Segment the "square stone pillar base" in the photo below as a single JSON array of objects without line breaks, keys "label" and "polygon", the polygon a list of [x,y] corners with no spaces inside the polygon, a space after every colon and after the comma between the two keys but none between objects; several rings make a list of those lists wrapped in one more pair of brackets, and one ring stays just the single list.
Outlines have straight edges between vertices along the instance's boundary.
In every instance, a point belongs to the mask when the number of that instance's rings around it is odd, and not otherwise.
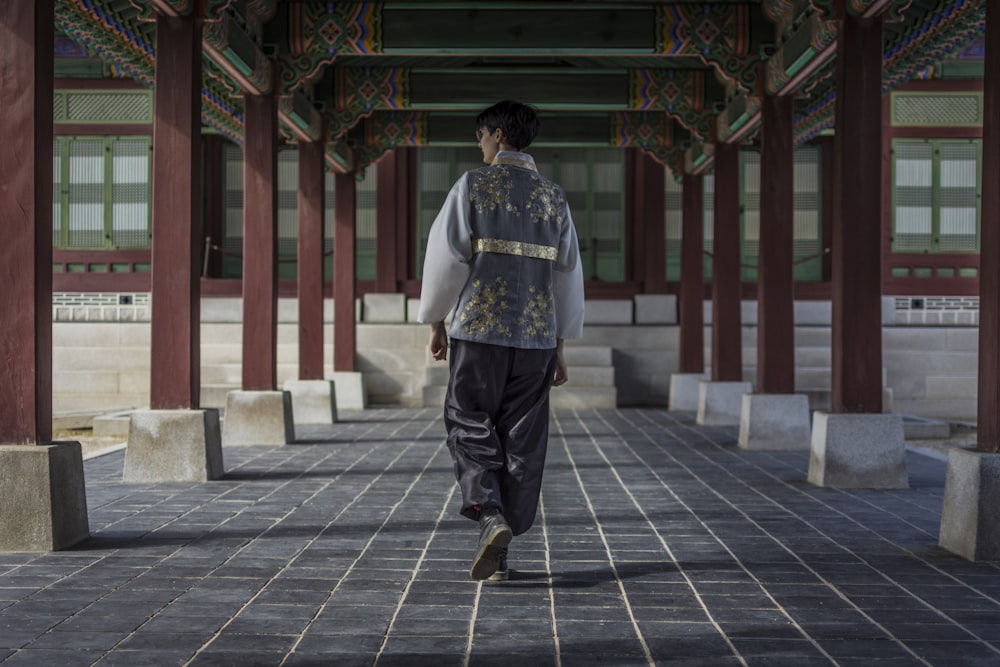
[{"label": "square stone pillar base", "polygon": [[341,410],[364,410],[367,406],[367,400],[363,372],[348,372],[338,371],[331,374],[337,388],[337,408]]},{"label": "square stone pillar base", "polygon": [[704,373],[672,373],[670,379],[668,406],[669,411],[697,411],[699,399],[700,383],[708,379]]},{"label": "square stone pillar base", "polygon": [[160,410],[138,410],[130,413],[128,436],[122,480],[127,483],[172,482],[201,482],[221,478],[224,473],[218,409],[202,409]]},{"label": "square stone pillar base", "polygon": [[810,427],[810,414],[808,397],[803,394],[744,394],[742,398],[742,409],[738,444],[740,448],[751,450],[809,450],[811,434]]},{"label": "square stone pillar base", "polygon": [[1000,454],[984,452],[972,449],[953,449],[949,452],[939,538],[939,545],[948,550],[971,561],[985,561],[1000,560],[1000,480]]},{"label": "square stone pillar base", "polygon": [[743,395],[752,392],[752,384],[748,382],[723,382],[702,380],[699,384],[699,397],[696,422],[701,425],[711,425],[728,426],[739,425],[741,420]]},{"label": "square stone pillar base", "polygon": [[894,414],[825,413],[818,411],[814,413],[808,479],[810,483],[820,486],[843,488],[908,488],[908,474],[905,456],[905,440],[901,416]]},{"label": "square stone pillar base", "polygon": [[64,549],[89,538],[89,528],[81,448],[79,442],[58,442],[47,445],[0,445],[0,552],[43,552]]},{"label": "square stone pillar base", "polygon": [[291,393],[294,419],[296,424],[332,424],[337,422],[337,412],[335,383],[330,380],[289,380],[284,383],[284,390]]},{"label": "square stone pillar base", "polygon": [[291,394],[287,391],[230,391],[227,396],[227,402],[222,432],[222,446],[263,445],[284,445],[295,441],[293,412]]}]

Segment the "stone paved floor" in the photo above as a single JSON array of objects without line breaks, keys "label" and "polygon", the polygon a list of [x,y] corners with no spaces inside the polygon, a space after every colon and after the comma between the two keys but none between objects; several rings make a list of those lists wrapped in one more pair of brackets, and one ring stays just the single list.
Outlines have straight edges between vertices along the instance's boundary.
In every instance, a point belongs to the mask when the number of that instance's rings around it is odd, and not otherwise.
[{"label": "stone paved floor", "polygon": [[736,447],[736,428],[696,427],[691,415],[657,410],[563,410],[555,412],[542,503],[535,527],[512,544],[512,579],[505,583],[472,583],[466,574],[477,536],[477,525],[457,515],[458,501],[438,410],[374,409],[347,414],[339,425],[301,429],[297,445],[225,448],[226,478],[204,484],[123,484],[121,450],[85,462],[91,539],[77,548],[49,554],[0,554],[0,662],[7,665],[523,665],[758,665],[804,667],[815,665],[1000,665],[1000,569],[996,563],[970,563],[936,546],[946,463],[939,457],[909,452],[910,490],[843,490],[816,488],[805,481],[809,452],[747,452]]}]

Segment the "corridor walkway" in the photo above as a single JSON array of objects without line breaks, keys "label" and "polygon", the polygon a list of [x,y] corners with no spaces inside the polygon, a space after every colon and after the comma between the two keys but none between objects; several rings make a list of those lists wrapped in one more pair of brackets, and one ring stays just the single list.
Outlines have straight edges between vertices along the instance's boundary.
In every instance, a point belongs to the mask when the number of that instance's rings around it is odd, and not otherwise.
[{"label": "corridor walkway", "polygon": [[299,429],[297,445],[225,448],[226,478],[205,484],[122,484],[123,451],[85,462],[91,539],[75,549],[50,554],[0,554],[0,663],[12,665],[337,665],[517,665],[694,665],[843,666],[1000,665],[1000,567],[995,563],[969,563],[936,546],[946,464],[940,457],[909,452],[910,490],[826,490],[805,482],[809,452],[751,453],[736,448],[736,428],[698,427],[689,414],[646,409],[555,411],[541,510],[534,528],[512,544],[511,581],[472,583],[467,574],[478,526],[461,517],[439,410],[385,408],[345,414],[337,425]]}]

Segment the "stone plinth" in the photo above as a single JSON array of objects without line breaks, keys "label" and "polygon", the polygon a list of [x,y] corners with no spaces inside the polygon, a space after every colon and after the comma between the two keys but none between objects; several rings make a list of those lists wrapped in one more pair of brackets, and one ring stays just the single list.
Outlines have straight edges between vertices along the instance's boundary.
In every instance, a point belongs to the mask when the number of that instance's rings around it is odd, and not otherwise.
[{"label": "stone plinth", "polygon": [[802,394],[744,394],[742,398],[742,408],[738,443],[741,448],[751,450],[809,450],[811,437],[809,404],[808,397]]},{"label": "stone plinth", "polygon": [[287,391],[230,391],[227,396],[226,409],[222,432],[222,446],[265,445],[282,445],[295,442],[294,421],[291,393]]},{"label": "stone plinth", "polygon": [[332,376],[337,389],[336,403],[338,410],[364,410],[367,405],[367,399],[364,381],[364,375],[360,372],[335,371]]},{"label": "stone plinth", "polygon": [[908,475],[905,457],[905,442],[902,417],[894,414],[827,413],[818,411],[814,413],[808,479],[810,483],[820,486],[844,488],[908,488]]},{"label": "stone plinth", "polygon": [[365,322],[374,323],[402,323],[406,321],[406,298],[405,294],[387,293],[366,293],[363,298],[363,318]]},{"label": "stone plinth", "polygon": [[170,482],[201,482],[221,478],[224,473],[219,414],[216,408],[185,410],[140,410],[130,413],[123,479],[127,483]]},{"label": "stone plinth", "polygon": [[739,425],[741,420],[743,395],[752,392],[752,384],[748,382],[727,382],[702,380],[699,384],[699,396],[696,422],[700,425],[711,425],[726,426]]},{"label": "stone plinth", "polygon": [[669,411],[697,411],[700,393],[700,383],[708,379],[704,373],[673,373],[670,377],[668,405]]},{"label": "stone plinth", "polygon": [[636,324],[677,324],[677,299],[676,295],[637,295],[633,296],[634,306],[634,319]]},{"label": "stone plinth", "polygon": [[88,538],[89,530],[81,448],[79,442],[59,442],[46,445],[0,445],[0,552],[43,552],[67,548]]},{"label": "stone plinth", "polygon": [[1000,454],[957,448],[949,452],[939,538],[940,546],[971,561],[1000,560],[1000,473]]},{"label": "stone plinth", "polygon": [[332,424],[337,422],[335,382],[328,380],[287,380],[283,386],[285,391],[291,393],[294,419],[295,424]]}]

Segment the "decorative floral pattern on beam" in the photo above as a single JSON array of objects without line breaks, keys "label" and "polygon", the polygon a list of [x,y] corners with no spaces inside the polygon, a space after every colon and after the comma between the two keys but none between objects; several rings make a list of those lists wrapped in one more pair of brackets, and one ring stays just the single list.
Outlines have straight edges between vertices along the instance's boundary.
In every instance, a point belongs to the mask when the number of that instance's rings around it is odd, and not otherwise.
[{"label": "decorative floral pattern on beam", "polygon": [[629,74],[630,108],[644,111],[655,110],[664,110],[686,128],[701,138],[707,140],[711,134],[712,114],[706,111],[703,106],[705,82],[704,71],[692,70],[647,69],[632,69]]},{"label": "decorative floral pattern on beam", "polygon": [[610,113],[611,130],[610,145],[621,148],[634,147],[641,148],[659,162],[670,168],[675,174],[683,173],[684,156],[682,150],[673,146],[670,119],[664,111],[625,111]]},{"label": "decorative floral pattern on beam", "polygon": [[327,57],[342,54],[368,55],[382,52],[382,16],[380,3],[368,3],[328,2],[324,3],[299,3],[289,4],[289,39],[291,52],[296,55]]},{"label": "decorative floral pattern on beam", "polygon": [[65,34],[128,77],[137,81],[148,87],[152,87],[154,80],[154,55],[152,46],[139,39],[138,32],[125,26],[122,19],[91,0],[64,0],[55,4],[55,22]]},{"label": "decorative floral pattern on beam", "polygon": [[[807,21],[798,30],[810,30],[810,45],[808,49],[811,53],[809,57],[813,58],[829,46],[836,39],[838,32],[838,25],[836,21],[823,20],[818,14],[812,14]],[[795,63],[785,63],[786,48],[781,48],[768,59],[766,64],[768,92],[775,93],[780,91],[795,73],[789,72],[789,68]]]},{"label": "decorative floral pattern on beam", "polygon": [[778,34],[784,37],[790,32],[795,18],[795,6],[792,0],[763,0],[762,4],[762,8],[767,18],[775,24],[778,30]]},{"label": "decorative floral pattern on beam", "polygon": [[355,154],[358,181],[363,179],[365,169],[376,162],[387,152],[401,146],[424,146],[428,144],[427,121],[427,113],[412,111],[375,112],[365,122],[365,145],[356,149]]},{"label": "decorative floral pattern on beam", "polygon": [[656,53],[673,56],[696,56],[704,63],[714,66],[723,77],[736,83],[747,92],[754,92],[759,75],[759,59],[749,55],[749,6],[743,4],[675,3],[656,5]]},{"label": "decorative floral pattern on beam", "polygon": [[[224,15],[221,20],[205,25],[203,33],[203,41],[205,45],[213,48],[232,62],[243,60],[231,46],[231,33],[243,30],[228,15]],[[246,67],[251,70],[242,72],[253,87],[265,93],[270,91],[272,87],[273,70],[271,61],[255,43],[251,43],[250,47],[253,51],[254,62],[252,66],[246,62]],[[244,33],[241,37],[245,43],[249,38]]]},{"label": "decorative floral pattern on beam", "polygon": [[335,142],[360,119],[369,116],[376,110],[400,110],[409,106],[409,70],[401,68],[337,68],[335,74],[335,99],[336,109],[328,115],[328,142]]},{"label": "decorative floral pattern on beam", "polygon": [[900,36],[884,50],[883,79],[883,89],[888,91],[915,77],[935,62],[941,60],[962,49],[974,39],[983,35],[985,28],[985,0],[941,0],[936,8],[927,13],[919,23]]}]

